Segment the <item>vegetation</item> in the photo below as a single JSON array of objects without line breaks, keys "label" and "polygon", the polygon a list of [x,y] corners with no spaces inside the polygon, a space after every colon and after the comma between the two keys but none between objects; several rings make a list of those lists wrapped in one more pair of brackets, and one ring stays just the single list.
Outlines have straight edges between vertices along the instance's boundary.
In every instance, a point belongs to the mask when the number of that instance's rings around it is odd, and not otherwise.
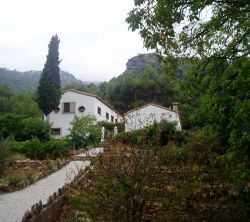
[{"label": "vegetation", "polygon": [[88,115],[90,116],[79,117],[75,117],[71,124],[72,126],[70,129],[70,133],[69,137],[75,148],[80,148],[88,146],[96,146],[100,141],[100,127],[98,127],[97,122],[95,117]]},{"label": "vegetation", "polygon": [[[176,98],[182,103],[180,111],[183,119],[184,127],[190,130],[186,133],[177,133],[172,127],[156,124],[146,129],[137,131],[120,136],[106,148],[105,153],[94,162],[94,168],[89,174],[87,180],[82,180],[71,202],[76,209],[74,218],[82,219],[118,221],[247,221],[249,216],[250,191],[249,187],[250,177],[249,153],[250,135],[249,90],[250,85],[249,70],[249,1],[186,1],[138,0],[126,19],[132,31],[138,30],[147,48],[154,49],[161,54],[168,80],[168,89],[174,91],[172,99]],[[153,101],[167,105],[166,98],[160,99],[158,80],[163,81],[163,75],[156,76],[151,74],[150,79],[153,85],[147,80],[147,73],[141,80],[139,75],[124,75],[120,82],[111,82],[104,87],[109,93],[115,107],[125,111],[145,102],[144,94]],[[183,60],[188,60],[189,64],[184,66],[185,73],[184,78],[176,78],[176,69]],[[142,95],[135,91],[143,86]],[[211,15],[204,19],[205,12]]]},{"label": "vegetation", "polygon": [[28,93],[24,93],[16,94],[7,86],[1,86],[0,89],[0,116],[11,113],[17,115],[21,115],[25,117],[41,117],[42,113],[37,104],[33,99],[33,98],[32,94]]},{"label": "vegetation", "polygon": [[[221,156],[221,159],[227,172],[226,177],[231,179],[237,189],[240,204],[246,208],[250,200],[249,189],[247,185],[250,179],[249,162],[249,131],[250,124],[249,115],[249,94],[246,90],[250,87],[249,70],[249,10],[250,4],[246,1],[195,1],[191,3],[184,1],[174,1],[170,2],[158,0],[148,1],[149,0],[135,1],[135,7],[129,14],[127,21],[132,30],[139,30],[146,47],[153,48],[167,56],[165,60],[172,61],[175,65],[177,61],[173,59],[173,55],[181,56],[194,57],[192,66],[183,84],[184,97],[186,101],[183,107],[186,116],[185,120],[190,127],[209,128],[217,137],[219,144],[216,151],[216,156]],[[185,20],[187,22],[178,30],[173,27],[181,23]],[[211,13],[211,16],[203,19],[205,11]],[[195,58],[196,55],[199,59]]]},{"label": "vegetation", "polygon": [[7,155],[8,150],[8,146],[5,141],[1,140],[0,141],[0,177],[4,171],[5,164],[5,160]]},{"label": "vegetation", "polygon": [[46,116],[53,110],[57,108],[60,102],[61,94],[61,89],[59,71],[60,71],[59,66],[60,63],[59,58],[59,51],[58,53],[60,39],[59,41],[57,34],[54,37],[53,35],[49,44],[49,50],[46,63],[45,64],[39,83],[38,90],[38,103],[40,108]]},{"label": "vegetation", "polygon": [[[0,87],[7,85],[16,93],[20,93],[27,92],[31,93],[34,91],[36,91],[38,86],[40,77],[41,75],[41,71],[30,71],[22,72],[15,70],[11,70],[4,68],[0,68],[0,72],[1,80]],[[64,87],[71,84],[82,84],[84,83],[80,80],[76,79],[74,75],[70,73],[60,70],[60,75],[61,83],[62,87]]]},{"label": "vegetation", "polygon": [[[126,20],[129,26],[132,31],[139,30],[140,34],[144,41],[144,44],[147,48],[156,49],[166,55],[176,55],[180,57],[185,57],[191,54],[199,55],[200,57],[227,58],[233,59],[235,58],[249,55],[249,3],[247,0],[219,1],[215,0],[207,1],[197,0],[199,1],[179,1],[175,0],[170,2],[161,0],[139,0],[135,2],[135,7],[130,12]],[[212,14],[204,19],[206,13]]]},{"label": "vegetation", "polygon": [[[140,132],[140,142],[127,144],[123,144],[118,141],[111,142],[106,148],[104,154],[96,158],[93,162],[93,167],[89,174],[75,187],[70,198],[70,204],[64,213],[66,218],[75,218],[75,220],[108,221],[219,221],[223,220],[228,221],[245,221],[247,218],[247,212],[248,208],[242,206],[240,198],[235,187],[227,176],[227,171],[221,159],[224,155],[219,155],[220,145],[218,136],[211,127],[206,127],[183,135],[184,139],[176,141],[173,137],[168,135],[178,133],[170,128],[165,127],[165,142],[164,146],[159,139],[151,143],[148,137],[148,130],[154,128],[158,130],[162,128],[161,124],[155,125]],[[159,134],[155,133],[156,138]]]},{"label": "vegetation", "polygon": [[71,143],[66,139],[51,139],[47,141],[41,141],[37,138],[31,138],[33,139],[23,141],[21,142],[17,142],[12,140],[8,140],[9,145],[10,147],[10,151],[14,153],[19,153],[24,154],[28,157],[32,159],[40,159],[44,160],[48,158],[53,159],[65,157],[67,157],[68,154],[71,147]]}]

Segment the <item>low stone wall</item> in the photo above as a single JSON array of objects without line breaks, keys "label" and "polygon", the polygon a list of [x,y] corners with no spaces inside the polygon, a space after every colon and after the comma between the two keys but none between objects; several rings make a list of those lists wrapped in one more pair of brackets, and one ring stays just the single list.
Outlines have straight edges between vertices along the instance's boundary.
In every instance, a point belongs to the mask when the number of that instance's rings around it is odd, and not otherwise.
[{"label": "low stone wall", "polygon": [[[67,200],[67,191],[69,184],[68,185],[58,189],[58,192],[56,192],[48,198],[47,202],[44,206],[40,200],[39,203],[35,204],[31,207],[31,211],[27,211],[24,215],[22,219],[22,222],[51,222],[56,221],[61,212],[62,208],[66,204]],[[83,171],[79,173],[71,184],[75,184],[76,183],[89,172],[89,168],[87,168]]]},{"label": "low stone wall", "polygon": [[56,219],[59,215],[61,211],[67,200],[66,193],[66,187],[58,189],[58,192],[56,192],[48,198],[47,204],[43,205],[41,201],[31,207],[31,211],[27,211],[24,215],[22,219],[22,222],[51,222],[56,221]]}]

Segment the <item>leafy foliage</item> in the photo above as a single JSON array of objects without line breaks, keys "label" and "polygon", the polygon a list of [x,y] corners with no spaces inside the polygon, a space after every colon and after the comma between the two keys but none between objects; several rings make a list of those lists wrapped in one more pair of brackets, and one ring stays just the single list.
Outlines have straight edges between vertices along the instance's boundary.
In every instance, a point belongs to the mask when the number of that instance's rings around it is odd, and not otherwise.
[{"label": "leafy foliage", "polygon": [[162,146],[166,145],[170,142],[180,143],[184,141],[185,139],[185,132],[177,131],[176,128],[176,123],[172,122],[169,122],[165,120],[163,120],[159,123],[155,122],[154,124],[146,127],[146,128],[129,132],[122,133],[117,136],[116,140],[126,144],[133,145],[143,145],[145,144],[153,146]]},{"label": "leafy foliage", "polygon": [[31,94],[27,93],[14,94],[12,90],[9,87],[5,86],[1,86],[0,89],[0,116],[5,114],[9,114],[11,113],[20,115],[28,117],[37,117],[42,115],[41,111],[38,106],[36,102],[33,99]]},{"label": "leafy foliage", "polygon": [[[77,209],[82,211],[85,216],[95,221],[145,221],[147,217],[147,213],[154,207],[154,201],[158,199],[161,192],[157,187],[159,179],[159,167],[158,160],[152,151],[145,149],[131,148],[131,147],[119,145],[119,146],[108,147],[104,155],[99,157],[94,163],[94,169],[90,175],[87,183],[81,186],[82,190],[80,196],[73,199],[74,205],[77,206]],[[96,209],[98,209],[98,213],[96,213]]]},{"label": "leafy foliage", "polygon": [[40,118],[26,118],[28,119],[24,119],[21,124],[22,124],[22,131],[17,134],[16,136],[17,140],[19,140],[23,141],[31,139],[34,137],[38,138],[39,140],[44,141],[49,140],[51,136],[51,126],[48,122],[43,120]]},{"label": "leafy foliage", "polygon": [[6,143],[7,142],[1,139],[0,142],[0,177],[4,171],[5,159],[7,155],[9,148],[8,144]]},{"label": "leafy foliage", "polygon": [[249,3],[247,0],[219,1],[215,0],[207,1],[197,0],[199,1],[182,1],[148,0],[135,1],[135,7],[129,14],[126,20],[129,26],[132,31],[139,30],[141,36],[144,40],[144,45],[148,48],[155,49],[166,54],[172,54],[187,55],[194,54],[201,56],[227,58],[234,58],[249,54]]},{"label": "leafy foliage", "polygon": [[32,139],[21,142],[17,142],[13,140],[9,140],[10,151],[20,153],[22,153],[28,156],[29,158],[38,159],[56,158],[63,157],[67,156],[71,147],[71,146],[70,142],[66,139],[52,139],[48,141],[42,141],[42,143],[39,139],[35,138],[32,138]]},{"label": "leafy foliage", "polygon": [[75,117],[71,124],[72,126],[70,129],[70,133],[69,137],[72,142],[75,146],[77,148],[79,148],[89,146],[93,146],[97,145],[100,141],[100,135],[101,131],[97,124],[96,117],[89,115],[88,116],[80,117]]},{"label": "leafy foliage", "polygon": [[38,90],[38,103],[40,108],[46,116],[53,110],[57,108],[60,102],[61,94],[61,89],[60,82],[61,84],[59,73],[60,69],[59,68],[60,61],[59,60],[59,51],[58,53],[60,39],[59,41],[57,34],[54,37],[53,35],[49,44],[49,51],[47,56],[47,60],[44,67],[39,83]]},{"label": "leafy foliage", "polygon": [[7,114],[9,115],[2,116],[0,119],[0,137],[6,138],[9,137],[13,136],[15,140],[22,141],[28,140],[34,137],[36,137],[40,139],[41,140],[49,140],[51,135],[51,127],[49,123],[44,121],[40,118],[25,118],[24,116],[12,114]]}]

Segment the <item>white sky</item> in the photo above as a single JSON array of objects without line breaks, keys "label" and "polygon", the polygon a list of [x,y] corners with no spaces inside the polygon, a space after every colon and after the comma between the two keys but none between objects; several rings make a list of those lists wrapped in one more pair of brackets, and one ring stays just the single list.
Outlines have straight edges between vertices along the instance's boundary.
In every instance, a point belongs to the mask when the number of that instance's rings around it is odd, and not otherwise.
[{"label": "white sky", "polygon": [[48,49],[48,44],[52,35],[57,33],[61,41],[59,51],[62,61],[60,67],[63,70],[72,73],[78,78],[84,81],[101,81],[108,80],[122,73],[125,69],[127,60],[139,53],[146,53],[142,41],[139,35],[128,30],[128,25],[125,21],[126,15],[133,7],[133,0],[29,0],[0,0],[1,5],[0,22],[0,67],[4,67],[21,71],[36,70],[42,70],[45,62]]}]

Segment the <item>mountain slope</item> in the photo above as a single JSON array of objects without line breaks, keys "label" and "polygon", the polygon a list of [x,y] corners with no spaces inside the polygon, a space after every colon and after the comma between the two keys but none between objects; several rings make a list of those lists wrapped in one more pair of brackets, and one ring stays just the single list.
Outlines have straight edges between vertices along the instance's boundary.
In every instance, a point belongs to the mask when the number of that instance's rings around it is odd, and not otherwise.
[{"label": "mountain slope", "polygon": [[[21,72],[14,70],[9,70],[5,68],[0,68],[0,86],[3,85],[7,85],[15,92],[24,92],[22,91],[29,92],[33,91],[37,88],[41,73],[40,71],[33,71]],[[80,84],[84,83],[82,81],[77,79],[71,74],[67,72],[63,71],[60,72],[61,79],[61,83],[62,87],[72,84]]]}]

